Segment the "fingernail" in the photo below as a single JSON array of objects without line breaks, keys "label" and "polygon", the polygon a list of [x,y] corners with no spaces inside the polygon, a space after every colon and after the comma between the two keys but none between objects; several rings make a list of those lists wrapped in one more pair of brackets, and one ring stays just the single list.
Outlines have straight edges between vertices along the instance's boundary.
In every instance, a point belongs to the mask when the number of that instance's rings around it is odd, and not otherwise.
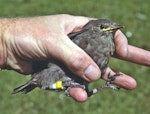
[{"label": "fingernail", "polygon": [[97,80],[100,76],[100,74],[99,69],[98,69],[94,66],[93,65],[89,65],[85,71],[85,75],[88,79],[93,80]]}]

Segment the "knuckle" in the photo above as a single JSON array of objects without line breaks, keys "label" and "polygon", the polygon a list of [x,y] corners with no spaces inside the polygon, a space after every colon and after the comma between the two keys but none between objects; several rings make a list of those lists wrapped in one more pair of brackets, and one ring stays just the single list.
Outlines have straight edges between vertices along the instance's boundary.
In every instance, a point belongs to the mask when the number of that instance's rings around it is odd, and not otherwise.
[{"label": "knuckle", "polygon": [[83,70],[85,66],[86,62],[85,63],[86,59],[86,56],[83,54],[78,52],[74,54],[70,57],[69,62],[70,65],[73,70]]}]

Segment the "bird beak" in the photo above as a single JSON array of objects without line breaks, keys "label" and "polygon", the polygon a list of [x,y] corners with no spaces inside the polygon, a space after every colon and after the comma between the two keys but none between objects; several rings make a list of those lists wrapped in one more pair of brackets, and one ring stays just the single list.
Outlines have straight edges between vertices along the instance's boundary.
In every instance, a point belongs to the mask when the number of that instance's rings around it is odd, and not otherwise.
[{"label": "bird beak", "polygon": [[107,31],[115,30],[125,27],[121,25],[115,25],[105,28],[102,29],[104,32]]}]

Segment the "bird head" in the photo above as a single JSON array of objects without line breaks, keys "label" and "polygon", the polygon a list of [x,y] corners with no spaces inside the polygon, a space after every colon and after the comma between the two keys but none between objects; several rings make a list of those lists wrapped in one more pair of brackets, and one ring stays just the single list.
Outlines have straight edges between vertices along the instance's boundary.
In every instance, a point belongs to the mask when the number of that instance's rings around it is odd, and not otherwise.
[{"label": "bird head", "polygon": [[104,32],[110,31],[108,32],[114,32],[119,29],[125,27],[121,25],[109,20],[105,19],[102,19],[98,20],[99,22],[98,21],[99,25],[98,25],[100,30]]},{"label": "bird head", "polygon": [[99,19],[97,20],[92,20],[93,22],[86,25],[86,28],[96,27],[98,31],[99,30],[102,32],[114,32],[119,29],[125,27],[112,21],[107,19]]}]

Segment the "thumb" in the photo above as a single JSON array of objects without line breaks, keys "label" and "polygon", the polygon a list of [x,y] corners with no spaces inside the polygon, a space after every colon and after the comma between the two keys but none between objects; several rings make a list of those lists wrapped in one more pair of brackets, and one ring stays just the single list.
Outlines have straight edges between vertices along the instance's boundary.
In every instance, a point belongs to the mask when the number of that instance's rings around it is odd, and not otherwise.
[{"label": "thumb", "polygon": [[100,76],[101,73],[98,66],[97,65],[91,58],[90,56],[85,53],[82,49],[75,44],[65,35],[62,36],[65,38],[62,38],[63,40],[60,44],[61,51],[60,56],[61,54],[60,58],[62,62],[63,61],[70,70],[79,76],[83,78],[88,81],[92,81],[97,80]]}]

